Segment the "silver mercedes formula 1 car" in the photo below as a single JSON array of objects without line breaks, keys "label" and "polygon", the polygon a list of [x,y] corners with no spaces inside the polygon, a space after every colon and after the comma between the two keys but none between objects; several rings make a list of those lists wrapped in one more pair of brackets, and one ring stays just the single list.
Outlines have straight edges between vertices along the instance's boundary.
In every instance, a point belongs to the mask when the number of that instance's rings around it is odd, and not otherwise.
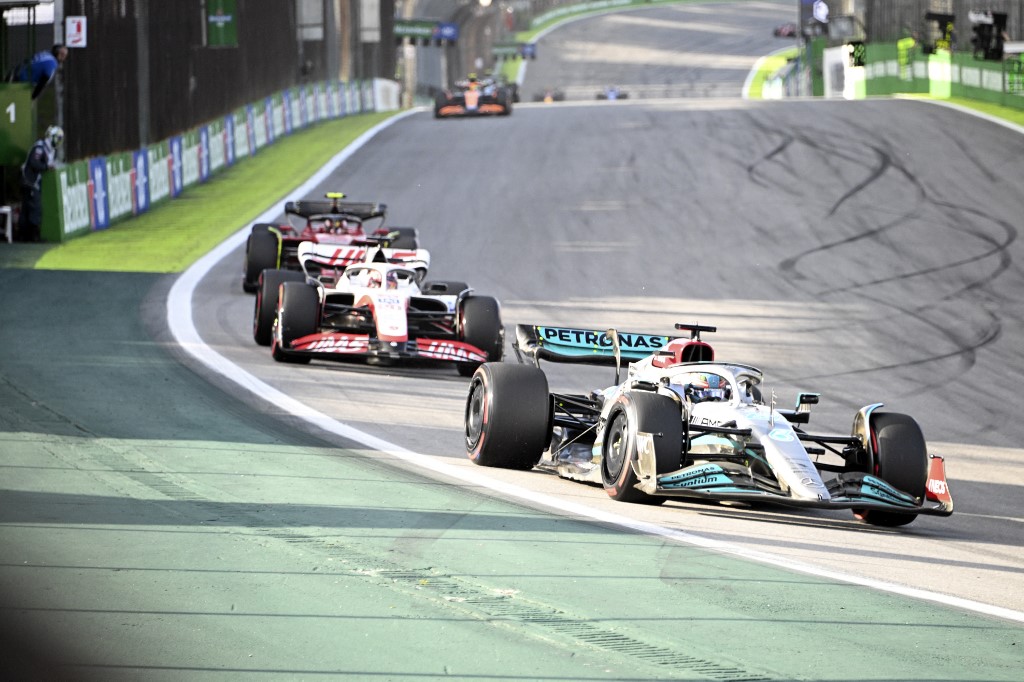
[{"label": "silver mercedes formula 1 car", "polygon": [[[798,393],[794,410],[777,408],[775,394],[762,395],[763,372],[751,365],[716,360],[713,348],[699,336],[717,330],[708,326],[676,324],[690,335],[679,337],[579,329],[518,325],[513,347],[521,363],[483,363],[473,376],[464,413],[467,456],[478,465],[528,470],[534,467],[550,470],[567,479],[600,484],[614,500],[658,504],[670,498],[780,504],[785,506],[852,510],[857,518],[877,526],[903,526],[922,514],[949,516],[954,511],[942,457],[929,454],[921,429],[911,416],[881,410],[882,403],[866,405],[854,416],[851,434],[816,434],[806,430],[812,406],[818,403],[819,393]],[[586,394],[551,393],[540,361],[615,365],[615,384]],[[628,362],[624,380],[619,380],[623,363]]]}]

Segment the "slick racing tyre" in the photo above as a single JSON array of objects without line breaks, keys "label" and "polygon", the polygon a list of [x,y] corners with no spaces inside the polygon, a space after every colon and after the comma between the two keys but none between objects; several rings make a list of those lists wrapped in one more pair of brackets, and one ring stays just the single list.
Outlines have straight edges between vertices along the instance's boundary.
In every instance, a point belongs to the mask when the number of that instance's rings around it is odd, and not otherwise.
[{"label": "slick racing tyre", "polygon": [[433,295],[456,295],[470,288],[467,283],[459,281],[445,281],[436,280],[424,282],[421,286],[421,290],[424,294]]},{"label": "slick racing tyre", "polygon": [[419,248],[418,235],[418,229],[409,227],[399,227],[390,229],[392,233],[398,233],[396,237],[390,242],[390,247],[394,249],[409,250],[415,251]]},{"label": "slick racing tyre", "polygon": [[316,333],[319,329],[320,313],[319,297],[315,287],[304,282],[284,282],[281,286],[281,292],[277,307],[275,332],[272,336],[272,356],[276,361],[306,364],[310,362],[310,356],[289,351],[288,349],[294,340]]},{"label": "slick racing tyre", "polygon": [[512,111],[512,99],[508,89],[501,89],[497,98],[498,102],[503,108],[503,109],[500,115],[505,116],[511,115]]},{"label": "slick racing tyre", "polygon": [[465,413],[465,430],[467,455],[474,463],[483,466],[523,470],[529,470],[539,462],[551,436],[551,403],[546,376],[539,368],[527,365],[488,362],[477,368],[470,386]]},{"label": "slick racing tyre", "polygon": [[259,277],[254,313],[253,328],[253,335],[256,343],[263,346],[271,346],[273,325],[276,315],[279,291],[280,285],[287,281],[305,281],[305,275],[301,272],[282,270],[263,270]]},{"label": "slick racing tyre", "polygon": [[[870,416],[870,436],[876,444],[875,461],[875,471],[868,471],[903,492],[923,499],[926,493],[929,462],[926,443],[922,431],[914,419],[905,414],[877,412]],[[854,510],[856,517],[872,525],[895,527],[910,524],[918,514],[907,514],[878,510]]]},{"label": "slick racing tyre", "polygon": [[637,432],[653,434],[657,474],[664,474],[679,469],[682,457],[682,424],[680,407],[675,401],[665,396],[649,392],[634,391],[625,393],[617,399],[617,404],[609,414],[609,420],[602,447],[602,459],[601,468],[604,487],[610,497],[618,501],[635,503],[662,504],[666,498],[649,495],[636,488],[638,480],[635,468],[638,457]]},{"label": "slick racing tyre", "polygon": [[[500,316],[500,308],[496,298],[484,296],[469,296],[462,300],[460,310],[459,336],[460,340],[486,352],[488,362],[496,362],[501,360],[503,353],[503,327]],[[456,367],[461,376],[472,376],[478,365],[470,362],[459,362]]]},{"label": "slick racing tyre", "polygon": [[258,224],[253,226],[250,236],[248,237],[243,271],[243,290],[247,293],[255,293],[259,285],[259,275],[265,269],[272,269],[277,268],[280,248],[280,241],[278,235],[270,230],[270,226],[265,224]]}]

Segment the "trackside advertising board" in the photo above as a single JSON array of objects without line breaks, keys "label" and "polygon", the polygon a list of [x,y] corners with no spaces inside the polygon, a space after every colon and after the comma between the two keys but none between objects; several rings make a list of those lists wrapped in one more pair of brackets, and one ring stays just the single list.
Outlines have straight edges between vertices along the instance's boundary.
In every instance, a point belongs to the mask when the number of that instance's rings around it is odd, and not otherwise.
[{"label": "trackside advertising board", "polygon": [[292,88],[248,105],[206,124],[135,151],[95,157],[69,164],[43,176],[43,217],[42,236],[46,241],[59,242],[94,231],[105,229],[119,221],[139,214],[168,199],[177,197],[189,187],[207,180],[221,170],[254,155],[268,144],[318,122],[373,110],[373,83],[328,82]]}]

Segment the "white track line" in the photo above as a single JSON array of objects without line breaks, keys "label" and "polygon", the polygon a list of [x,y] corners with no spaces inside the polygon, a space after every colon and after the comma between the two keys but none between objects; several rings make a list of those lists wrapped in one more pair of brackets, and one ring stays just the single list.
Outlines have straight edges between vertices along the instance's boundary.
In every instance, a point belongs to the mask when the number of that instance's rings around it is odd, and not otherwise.
[{"label": "white track line", "polygon": [[[1013,621],[1024,623],[1024,613],[974,601],[826,569],[681,531],[598,510],[488,478],[473,470],[456,467],[381,439],[335,420],[258,379],[206,345],[193,324],[192,299],[198,281],[246,240],[250,227],[246,225],[180,275],[172,286],[167,299],[167,321],[171,333],[180,347],[203,365],[278,408],[321,429],[426,470],[510,497],[520,499],[574,516],[581,517],[662,538],[669,541],[708,549],[818,577],[867,587]],[[417,110],[412,110],[381,123],[362,135],[289,195],[303,197],[381,130]],[[281,213],[285,202],[281,200],[252,222],[268,222]]]}]

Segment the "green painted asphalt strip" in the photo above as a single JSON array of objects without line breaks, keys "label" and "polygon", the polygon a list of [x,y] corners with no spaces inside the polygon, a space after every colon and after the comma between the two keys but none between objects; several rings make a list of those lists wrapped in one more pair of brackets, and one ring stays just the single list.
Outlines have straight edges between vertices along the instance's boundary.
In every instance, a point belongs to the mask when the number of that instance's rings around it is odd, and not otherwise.
[{"label": "green painted asphalt strip", "polygon": [[0,616],[9,628],[52,648],[43,664],[104,679],[263,676],[298,680],[327,674],[351,679],[564,680],[618,679],[767,680],[1019,680],[1024,630],[1018,625],[873,590],[799,574],[594,523],[544,513],[393,466],[376,455],[313,439],[217,390],[177,362],[154,318],[171,277],[139,274],[0,270],[4,321],[0,331]]}]

